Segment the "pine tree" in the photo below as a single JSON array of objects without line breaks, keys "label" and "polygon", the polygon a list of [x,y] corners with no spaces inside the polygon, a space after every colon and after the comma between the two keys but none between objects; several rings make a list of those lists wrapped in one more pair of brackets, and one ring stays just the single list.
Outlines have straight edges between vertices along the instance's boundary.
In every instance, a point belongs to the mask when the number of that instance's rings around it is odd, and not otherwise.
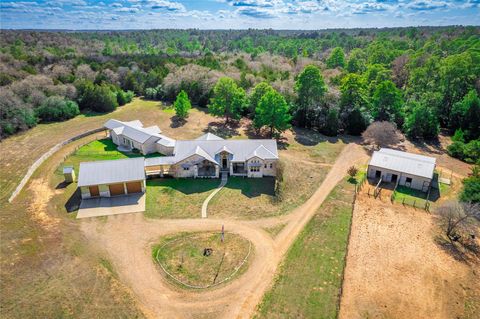
[{"label": "pine tree", "polygon": [[177,96],[175,103],[174,101],[174,106],[176,114],[176,116],[184,120],[187,116],[188,118],[188,113],[191,108],[191,104],[189,98],[187,94],[184,90],[181,90]]}]

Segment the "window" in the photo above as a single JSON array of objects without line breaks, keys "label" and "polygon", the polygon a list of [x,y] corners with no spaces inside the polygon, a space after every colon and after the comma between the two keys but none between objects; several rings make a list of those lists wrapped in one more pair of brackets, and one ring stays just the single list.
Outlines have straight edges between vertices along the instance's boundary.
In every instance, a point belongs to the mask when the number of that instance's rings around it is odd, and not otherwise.
[{"label": "window", "polygon": [[274,168],[273,167],[273,163],[270,163],[270,169]]},{"label": "window", "polygon": [[410,183],[409,184],[412,182],[412,178],[408,177],[406,179],[406,183]]},{"label": "window", "polygon": [[189,167],[183,167],[184,172],[185,171],[188,171],[189,169]]},{"label": "window", "polygon": [[259,172],[259,170],[260,172],[259,167],[250,167],[250,172]]},{"label": "window", "polygon": [[264,167],[265,168],[267,168],[267,164],[265,162]]}]

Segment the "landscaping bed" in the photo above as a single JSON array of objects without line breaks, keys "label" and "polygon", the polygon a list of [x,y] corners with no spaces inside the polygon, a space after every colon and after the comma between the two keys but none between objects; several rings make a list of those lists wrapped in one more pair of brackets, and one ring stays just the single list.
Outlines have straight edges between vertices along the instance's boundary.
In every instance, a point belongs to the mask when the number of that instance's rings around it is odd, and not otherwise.
[{"label": "landscaping bed", "polygon": [[252,247],[250,242],[246,239],[236,234],[225,232],[222,242],[222,234],[219,232],[205,232],[203,233],[184,233],[176,236],[163,239],[160,244],[154,246],[152,252],[152,256],[154,260],[160,267],[169,281],[184,288],[188,288],[203,289],[219,285],[233,278],[246,269],[246,264],[251,254]]}]

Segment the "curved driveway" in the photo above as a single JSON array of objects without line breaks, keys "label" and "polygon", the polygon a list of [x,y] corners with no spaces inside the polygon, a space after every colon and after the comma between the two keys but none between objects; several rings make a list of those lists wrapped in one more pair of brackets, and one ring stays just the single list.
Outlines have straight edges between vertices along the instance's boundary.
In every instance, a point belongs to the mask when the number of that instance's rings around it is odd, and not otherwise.
[{"label": "curved driveway", "polygon": [[[139,214],[110,216],[106,223],[95,220],[82,221],[82,230],[91,241],[105,249],[108,253],[121,279],[133,290],[144,312],[151,318],[192,318],[202,314],[218,318],[251,318],[263,295],[272,283],[277,268],[285,253],[298,235],[335,186],[345,175],[347,168],[352,165],[365,163],[368,158],[362,147],[356,144],[347,144],[320,186],[311,198],[289,215],[248,221],[221,219],[196,219],[150,220]],[[254,256],[250,258],[248,270],[238,278],[219,288],[203,291],[182,290],[171,285],[164,279],[162,274],[153,262],[151,256],[151,246],[162,236],[179,232],[194,231],[220,230],[223,224],[227,231],[238,233],[251,241],[255,247]],[[263,228],[273,226],[280,223],[288,223],[274,240]]]}]

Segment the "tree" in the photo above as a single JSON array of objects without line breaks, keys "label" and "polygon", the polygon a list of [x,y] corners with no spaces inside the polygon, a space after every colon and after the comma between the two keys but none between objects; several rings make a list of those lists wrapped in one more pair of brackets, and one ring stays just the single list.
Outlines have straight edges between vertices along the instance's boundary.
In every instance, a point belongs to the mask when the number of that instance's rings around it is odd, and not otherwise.
[{"label": "tree", "polygon": [[337,109],[335,108],[331,108],[328,112],[326,118],[325,124],[322,130],[323,133],[328,136],[334,136],[338,135],[339,125],[339,114]]},{"label": "tree", "polygon": [[402,141],[402,137],[400,133],[396,128],[395,124],[385,121],[380,122],[374,122],[368,126],[368,127],[362,134],[363,139],[365,143],[373,145],[375,147],[384,147],[392,145],[396,145]]},{"label": "tree", "polygon": [[327,90],[324,80],[317,66],[312,65],[308,65],[299,75],[295,83],[295,90],[298,96],[295,115],[299,126],[305,127],[311,126],[311,123],[308,123],[309,119],[308,114],[313,108],[321,105],[323,101],[323,98]]},{"label": "tree", "polygon": [[80,113],[78,105],[73,101],[67,100],[61,97],[57,96],[51,96],[46,99],[42,104],[42,105],[35,110],[36,116],[40,118],[42,122],[63,121],[74,117]]},{"label": "tree", "polygon": [[337,47],[332,50],[332,51],[329,57],[326,62],[327,66],[330,68],[342,67],[342,69],[345,65],[345,55],[343,50],[341,47]]},{"label": "tree", "polygon": [[365,71],[366,59],[366,58],[365,54],[363,50],[358,48],[354,48],[350,53],[349,59],[347,64],[346,69],[349,73],[361,73]]},{"label": "tree", "polygon": [[226,77],[222,77],[217,82],[213,90],[214,92],[211,102],[208,106],[211,113],[216,116],[225,116],[226,120],[226,123],[230,123],[230,119],[240,119],[242,111],[246,105],[247,100],[245,92],[243,89],[237,86],[233,79]]},{"label": "tree", "polygon": [[466,237],[475,232],[475,221],[480,219],[480,206],[476,204],[453,202],[447,202],[441,206],[436,210],[436,214],[439,215],[442,226],[446,235],[451,242],[456,242],[463,237]]},{"label": "tree", "polygon": [[359,135],[363,132],[364,132],[367,127],[368,123],[368,121],[364,114],[360,109],[356,108],[351,112],[349,113],[346,119],[346,129],[349,134],[355,135]]},{"label": "tree", "polygon": [[249,114],[254,115],[255,115],[256,109],[261,98],[268,92],[273,90],[273,88],[266,82],[261,82],[255,86],[249,96]]},{"label": "tree", "polygon": [[350,166],[347,170],[348,175],[352,177],[353,178],[357,175],[358,171],[358,168],[354,166]]},{"label": "tree", "polygon": [[437,117],[433,110],[421,104],[417,103],[413,103],[414,105],[412,113],[408,115],[405,121],[404,126],[404,131],[408,137],[414,139],[418,138],[431,139],[437,138],[439,131],[439,122]]},{"label": "tree", "polygon": [[403,125],[403,114],[402,110],[403,104],[402,92],[398,89],[392,81],[388,80],[380,83],[377,87],[374,93],[372,100],[372,113],[374,120],[379,121],[388,121],[396,123],[399,127]]},{"label": "tree", "polygon": [[370,106],[368,99],[368,95],[366,83],[362,76],[355,74],[349,74],[342,79],[342,84],[340,88],[341,95],[340,100],[340,106],[341,118],[343,119],[347,132],[353,135],[358,135],[364,131],[368,123],[368,113]]},{"label": "tree", "polygon": [[473,165],[471,176],[463,180],[463,188],[460,195],[460,200],[464,202],[480,203],[480,159],[474,167]]},{"label": "tree", "polygon": [[186,92],[182,90],[178,95],[175,102],[174,101],[174,106],[176,114],[176,116],[184,120],[187,116],[188,118],[188,113],[191,108],[191,104],[187,94]]},{"label": "tree", "polygon": [[289,113],[289,107],[284,97],[275,90],[271,89],[264,94],[260,100],[256,109],[254,121],[254,125],[257,129],[267,125],[270,129],[270,134],[273,138],[275,131],[280,133],[291,127],[290,126],[291,117]]},{"label": "tree", "polygon": [[114,110],[118,107],[117,94],[111,91],[110,87],[107,85],[95,85],[89,81],[85,81],[79,90],[80,94],[80,102],[79,104],[81,109],[89,109],[93,111],[100,112],[109,112]]},{"label": "tree", "polygon": [[471,90],[464,96],[462,100],[454,104],[451,112],[450,127],[454,129],[457,128],[461,128],[463,132],[465,140],[467,141],[478,138],[480,137],[480,99],[477,94],[476,90]]}]

